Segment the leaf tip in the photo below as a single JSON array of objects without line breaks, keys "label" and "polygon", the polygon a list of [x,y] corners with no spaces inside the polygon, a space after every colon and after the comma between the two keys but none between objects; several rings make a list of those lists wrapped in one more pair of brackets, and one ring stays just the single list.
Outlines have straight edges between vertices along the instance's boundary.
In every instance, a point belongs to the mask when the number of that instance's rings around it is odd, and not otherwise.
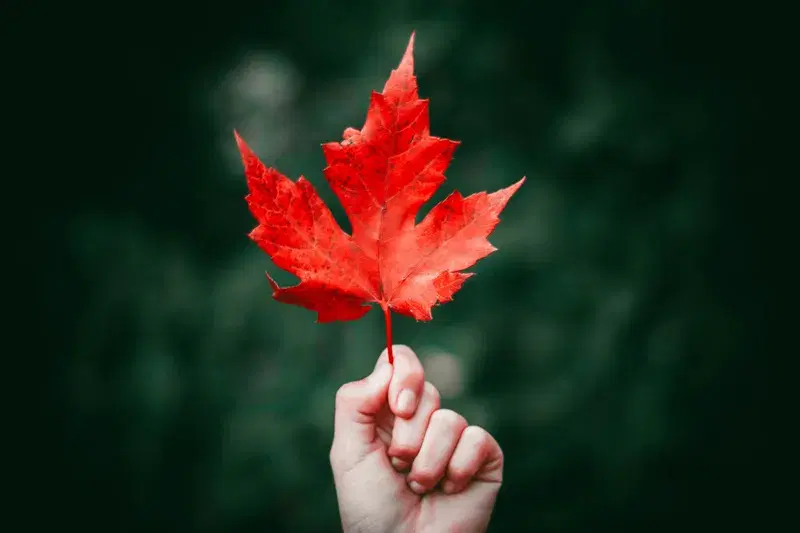
[{"label": "leaf tip", "polygon": [[237,146],[242,157],[243,161],[246,165],[246,157],[254,155],[251,149],[240,135],[235,128],[233,131]]},{"label": "leaf tip", "polygon": [[498,213],[503,209],[510,199],[518,190],[526,180],[525,176],[515,183],[507,187],[489,195],[492,200],[492,202],[496,207]]},{"label": "leaf tip", "polygon": [[273,297],[275,297],[280,290],[279,286],[275,281],[269,274],[268,272],[265,272],[265,274],[271,287],[273,291]]},{"label": "leaf tip", "polygon": [[407,67],[413,71],[413,55],[415,40],[415,31],[412,31],[407,47],[401,61],[399,68]]}]

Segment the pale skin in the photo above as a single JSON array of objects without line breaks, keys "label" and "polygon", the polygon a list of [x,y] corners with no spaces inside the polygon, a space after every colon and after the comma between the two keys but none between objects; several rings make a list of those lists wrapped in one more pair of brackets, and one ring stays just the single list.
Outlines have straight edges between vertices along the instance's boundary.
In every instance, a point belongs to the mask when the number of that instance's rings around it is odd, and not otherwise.
[{"label": "pale skin", "polygon": [[389,365],[386,349],[381,355],[371,376],[342,386],[336,396],[334,437],[330,455],[343,529],[347,533],[474,533],[486,531],[502,480],[503,468],[503,453],[495,439],[483,428],[471,425],[458,413],[441,407],[439,392],[425,378],[422,365],[413,351],[406,346],[394,345],[394,365]]}]

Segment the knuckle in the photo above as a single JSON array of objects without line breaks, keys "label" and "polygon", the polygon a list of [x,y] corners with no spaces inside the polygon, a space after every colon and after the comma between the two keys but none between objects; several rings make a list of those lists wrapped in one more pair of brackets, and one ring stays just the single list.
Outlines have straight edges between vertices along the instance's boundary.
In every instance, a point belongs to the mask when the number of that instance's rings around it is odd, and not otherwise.
[{"label": "knuckle", "polygon": [[470,443],[481,445],[490,441],[491,441],[491,437],[489,433],[483,428],[476,425],[472,425],[467,427],[464,431],[462,435],[462,439],[468,439]]},{"label": "knuckle", "polygon": [[408,367],[410,370],[422,372],[422,366],[415,352],[407,345],[397,344],[399,345],[393,345],[393,351],[396,359],[402,361],[404,365]]},{"label": "knuckle", "polygon": [[425,466],[413,470],[413,480],[426,487],[434,485],[441,476],[441,473],[430,467]]},{"label": "knuckle", "polygon": [[375,368],[384,363],[388,363],[388,349],[384,348],[375,364]]},{"label": "knuckle", "polygon": [[348,392],[346,384],[340,387],[337,391],[335,397],[335,402],[338,407],[341,404],[345,401]]},{"label": "knuckle", "polygon": [[355,383],[347,383],[338,388],[335,398],[335,403],[337,407],[346,403],[348,399],[352,397],[355,385]]},{"label": "knuckle", "polygon": [[339,468],[341,461],[339,452],[335,442],[334,442],[331,447],[329,451],[329,461],[334,471]]},{"label": "knuckle", "polygon": [[467,425],[465,418],[461,415],[450,409],[440,409],[435,411],[431,417],[431,424],[441,425],[449,428],[453,428],[461,426],[463,427]]},{"label": "knuckle", "polygon": [[495,467],[502,469],[504,462],[504,452],[493,436],[485,429],[479,426],[472,425],[466,428],[462,434],[462,439],[468,439],[468,442],[473,449],[486,449],[490,450],[490,454],[493,458],[490,464]]},{"label": "knuckle", "polygon": [[406,460],[412,460],[416,457],[420,450],[420,446],[416,446],[411,444],[399,443],[392,442],[387,453],[391,456]]},{"label": "knuckle", "polygon": [[431,382],[427,381],[424,384],[424,396],[428,398],[435,404],[437,408],[440,404],[441,400],[441,396],[437,388]]},{"label": "knuckle", "polygon": [[471,473],[467,470],[462,467],[458,466],[452,466],[452,465],[448,467],[447,476],[448,478],[457,483],[461,483],[467,481],[471,477]]},{"label": "knuckle", "polygon": [[336,459],[337,455],[335,443],[332,443],[332,444],[329,450],[329,461],[333,464]]},{"label": "knuckle", "polygon": [[416,359],[416,355],[410,347],[404,344],[393,344],[393,351],[397,354],[402,354],[402,356],[412,356]]}]

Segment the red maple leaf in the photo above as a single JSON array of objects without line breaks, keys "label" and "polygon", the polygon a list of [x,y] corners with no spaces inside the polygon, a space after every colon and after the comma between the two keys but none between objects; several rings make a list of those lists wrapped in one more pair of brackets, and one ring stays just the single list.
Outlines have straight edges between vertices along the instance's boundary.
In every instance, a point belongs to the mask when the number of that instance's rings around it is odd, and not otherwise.
[{"label": "red maple leaf", "polygon": [[245,199],[259,224],[249,235],[277,266],[299,277],[300,284],[282,289],[267,273],[276,300],[317,311],[319,322],[359,319],[371,308],[368,303],[378,303],[385,314],[389,362],[393,362],[390,314],[391,310],[421,320],[431,320],[431,306],[449,301],[471,274],[462,271],[496,250],[487,239],[499,221],[498,215],[525,179],[492,194],[481,192],[465,197],[455,191],[431,210],[419,224],[415,224],[417,212],[445,180],[444,173],[459,142],[429,135],[428,99],[420,99],[413,70],[413,33],[399,67],[391,73],[382,93],[373,92],[363,129],[346,128],[342,141],[322,145],[328,166],[323,173],[345,210],[352,226],[352,236],[342,230],[311,184],[302,176],[295,182],[263,164],[235,131],[250,193]]}]

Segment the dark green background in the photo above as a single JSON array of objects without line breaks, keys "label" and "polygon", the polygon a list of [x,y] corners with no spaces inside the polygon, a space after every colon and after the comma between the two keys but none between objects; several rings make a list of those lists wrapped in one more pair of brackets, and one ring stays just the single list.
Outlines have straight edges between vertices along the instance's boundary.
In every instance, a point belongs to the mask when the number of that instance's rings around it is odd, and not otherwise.
[{"label": "dark green background", "polygon": [[759,287],[767,258],[761,232],[768,222],[756,212],[763,161],[756,154],[772,142],[762,124],[765,45],[748,9],[653,1],[492,2],[228,2],[169,5],[119,4],[68,9],[76,24],[54,49],[70,65],[57,83],[72,96],[59,103],[73,118],[63,136],[78,142],[79,166],[48,173],[48,188],[34,208],[51,259],[35,268],[47,297],[38,310],[53,322],[47,337],[67,344],[37,362],[46,376],[45,450],[34,463],[49,468],[33,491],[43,504],[33,519],[52,517],[82,529],[191,532],[336,532],[339,523],[328,460],[333,396],[339,385],[367,374],[383,346],[382,315],[374,311],[358,322],[316,325],[312,313],[273,302],[263,272],[276,270],[245,236],[254,225],[243,200],[246,190],[231,131],[237,128],[264,159],[293,178],[306,174],[345,225],[345,218],[323,178],[320,143],[339,139],[346,126],[361,127],[369,98],[398,63],[412,29],[417,30],[417,70],[422,95],[431,99],[432,133],[463,141],[437,199],[455,188],[465,193],[501,188],[527,174],[529,180],[510,203],[491,241],[500,249],[475,267],[476,277],[427,324],[396,317],[395,339],[416,348],[451,407],[494,432],[506,455],[505,481],[492,525],[494,531],[570,532],[675,531],[697,526],[715,532],[737,525],[764,526],[778,513],[767,477],[780,460],[763,411],[768,402],[765,326],[769,319],[767,297]]}]

